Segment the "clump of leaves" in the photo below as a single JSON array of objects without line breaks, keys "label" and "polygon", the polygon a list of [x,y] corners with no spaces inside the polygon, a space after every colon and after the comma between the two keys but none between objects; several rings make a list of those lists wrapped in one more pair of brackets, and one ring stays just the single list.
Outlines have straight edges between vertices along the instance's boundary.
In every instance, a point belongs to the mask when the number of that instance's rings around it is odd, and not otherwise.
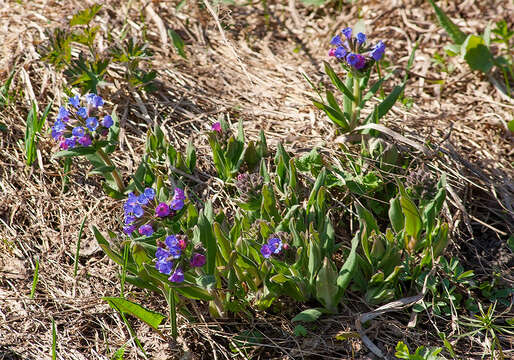
[{"label": "clump of leaves", "polygon": [[[97,94],[97,88],[105,79],[107,69],[111,63],[118,63],[124,66],[125,71],[122,77],[130,88],[136,89],[141,88],[148,92],[156,90],[154,82],[157,74],[154,70],[146,71],[141,68],[141,61],[146,60],[152,55],[144,42],[132,38],[124,41],[122,39],[117,43],[111,46],[109,51],[100,53],[95,45],[95,40],[100,31],[100,26],[91,24],[94,18],[100,11],[103,6],[97,4],[76,13],[71,19],[67,28],[60,28],[45,32],[48,39],[46,46],[41,47],[42,59],[59,69],[63,69],[68,81],[68,85],[80,87],[82,93],[92,92]],[[74,56],[75,49],[79,51],[78,56]],[[108,36],[108,41],[112,38]]]}]

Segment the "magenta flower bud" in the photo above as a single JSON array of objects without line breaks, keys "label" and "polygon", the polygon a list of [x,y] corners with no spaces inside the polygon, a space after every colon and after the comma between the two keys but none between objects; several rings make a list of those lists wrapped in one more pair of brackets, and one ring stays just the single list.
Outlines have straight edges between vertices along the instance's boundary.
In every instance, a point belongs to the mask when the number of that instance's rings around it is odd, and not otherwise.
[{"label": "magenta flower bud", "polygon": [[221,123],[219,122],[215,122],[217,123],[212,124],[211,129],[212,130],[217,132],[220,133],[222,129],[221,128]]},{"label": "magenta flower bud", "polygon": [[192,256],[190,263],[192,267],[201,267],[206,264],[206,259],[205,255],[196,253]]},{"label": "magenta flower bud", "polygon": [[335,48],[331,48],[330,50],[329,48],[328,56],[330,57],[334,57],[335,55],[336,50]]},{"label": "magenta flower bud", "polygon": [[165,217],[169,215],[170,213],[170,209],[168,205],[166,203],[162,202],[158,204],[155,210],[155,214],[159,217]]},{"label": "magenta flower bud", "polygon": [[187,246],[187,244],[185,240],[185,238],[181,237],[179,237],[177,243],[178,245],[181,250],[185,250]]}]

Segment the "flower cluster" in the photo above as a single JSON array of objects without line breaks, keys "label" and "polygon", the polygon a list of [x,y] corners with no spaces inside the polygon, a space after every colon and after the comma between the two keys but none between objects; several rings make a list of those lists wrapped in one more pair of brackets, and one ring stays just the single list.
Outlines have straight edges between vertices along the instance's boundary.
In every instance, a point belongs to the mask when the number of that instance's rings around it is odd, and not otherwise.
[{"label": "flower cluster", "polygon": [[152,188],[147,188],[140,195],[136,195],[132,192],[128,194],[128,198],[123,205],[125,215],[123,232],[129,236],[137,229],[140,235],[151,236],[154,232],[153,222],[174,215],[184,207],[185,195],[183,190],[179,188],[175,188],[174,195],[170,203],[155,201],[155,190]]},{"label": "flower cluster", "polygon": [[264,179],[257,173],[253,173],[251,174],[247,173],[243,173],[238,175],[236,180],[235,185],[240,195],[242,201],[247,202],[259,198],[260,194],[263,184]]},{"label": "flower cluster", "polygon": [[99,110],[104,104],[103,98],[91,92],[84,97],[86,102],[82,104],[78,95],[69,98],[69,109],[61,105],[55,122],[51,129],[51,135],[54,139],[59,141],[60,148],[64,150],[71,149],[78,145],[85,147],[90,146],[94,140],[108,134],[108,130],[113,124],[113,118],[109,115],[104,115],[101,121],[98,120]]},{"label": "flower cluster", "polygon": [[374,46],[368,46],[366,42],[367,39],[365,34],[359,32],[354,38],[352,35],[352,28],[346,28],[341,31],[343,36],[337,35],[333,37],[330,44],[336,47],[329,50],[329,56],[336,58],[355,70],[362,70],[373,63],[373,61],[378,61],[382,58],[385,51],[385,45],[381,40]]},{"label": "flower cluster", "polygon": [[263,245],[260,250],[263,257],[267,259],[271,257],[273,255],[279,255],[282,250],[285,244],[283,244],[281,239],[277,237],[271,237],[266,244]]},{"label": "flower cluster", "polygon": [[[183,267],[180,260],[187,247],[187,238],[182,235],[170,235],[165,238],[165,243],[157,242],[158,248],[155,254],[156,260],[157,260],[155,266],[159,272],[171,276],[167,279],[173,282],[180,283],[184,281],[184,274]],[[193,253],[189,262],[189,267],[201,267],[206,263],[206,259],[205,255],[198,253]]]}]

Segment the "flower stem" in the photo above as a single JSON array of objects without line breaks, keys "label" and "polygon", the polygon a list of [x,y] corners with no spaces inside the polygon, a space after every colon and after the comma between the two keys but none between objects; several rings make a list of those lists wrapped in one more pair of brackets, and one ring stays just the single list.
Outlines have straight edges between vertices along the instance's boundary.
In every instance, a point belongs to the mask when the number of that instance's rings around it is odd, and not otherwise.
[{"label": "flower stem", "polygon": [[354,129],[354,128],[358,126],[360,111],[358,108],[360,104],[361,100],[361,92],[359,78],[355,76],[353,76],[353,90],[354,100],[352,106],[352,120],[350,126],[350,131]]},{"label": "flower stem", "polygon": [[115,168],[111,171],[111,174],[117,184],[118,192],[122,193],[125,191],[125,187],[123,183],[123,181],[115,166],[108,156],[103,150],[103,149],[99,148],[98,150],[97,148],[97,153],[102,159],[107,166]]},{"label": "flower stem", "polygon": [[176,338],[178,335],[177,325],[176,318],[176,313],[175,294],[173,289],[170,285],[168,294],[171,325],[171,333],[173,338]]}]

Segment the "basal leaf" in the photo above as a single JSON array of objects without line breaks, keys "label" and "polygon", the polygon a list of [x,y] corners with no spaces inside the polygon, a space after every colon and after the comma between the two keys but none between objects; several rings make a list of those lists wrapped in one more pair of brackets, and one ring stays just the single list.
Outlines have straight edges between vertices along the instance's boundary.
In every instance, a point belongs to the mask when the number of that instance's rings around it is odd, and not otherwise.
[{"label": "basal leaf", "polygon": [[167,317],[159,313],[149,310],[138,304],[120,297],[103,297],[103,300],[107,301],[112,308],[119,311],[132,315],[143,321],[153,328],[157,330],[160,323]]}]

